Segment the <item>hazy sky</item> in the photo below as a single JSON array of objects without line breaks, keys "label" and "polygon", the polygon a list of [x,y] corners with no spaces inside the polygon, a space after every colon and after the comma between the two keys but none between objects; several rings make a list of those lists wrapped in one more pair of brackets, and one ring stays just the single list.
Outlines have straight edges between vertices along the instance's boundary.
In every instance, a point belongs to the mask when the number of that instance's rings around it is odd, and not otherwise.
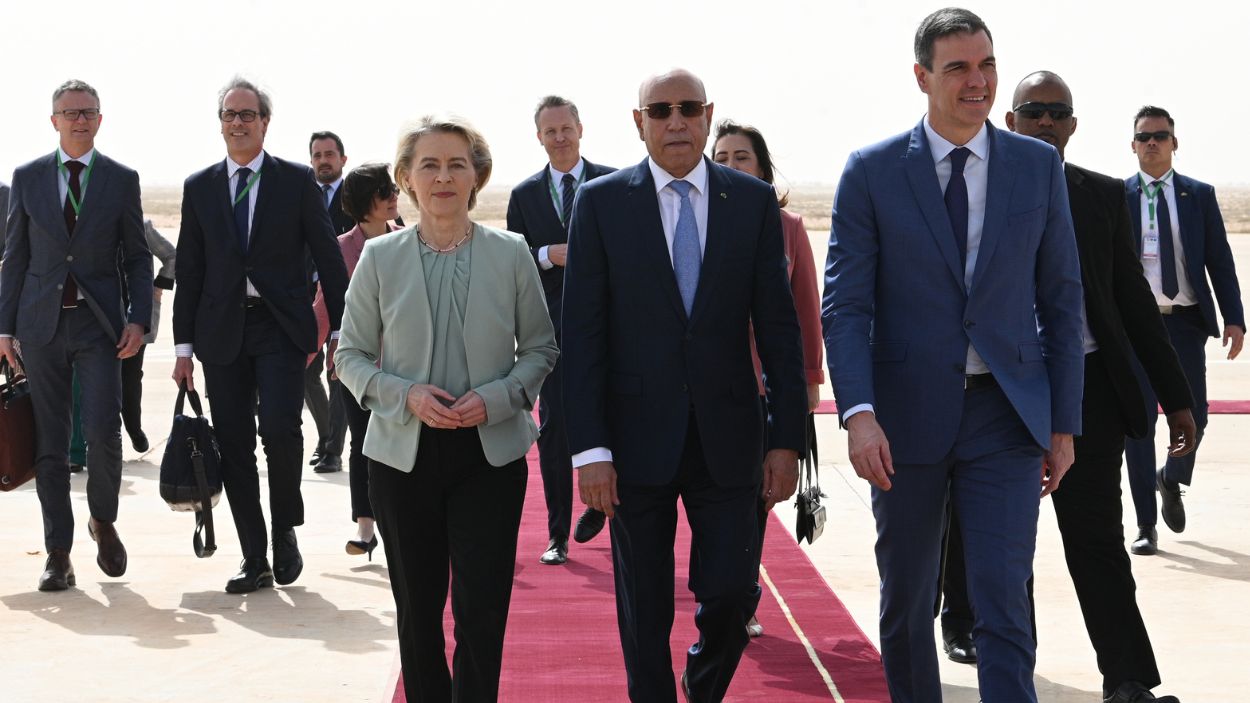
[{"label": "hazy sky", "polygon": [[[800,1],[636,2],[350,2],[238,0],[218,3],[56,0],[10,0],[4,12],[5,97],[0,120],[0,179],[7,180],[15,166],[56,147],[49,119],[51,90],[68,77],[83,78],[101,91],[104,122],[96,143],[101,150],[138,170],[146,186],[176,186],[189,174],[225,156],[215,112],[217,88],[237,72],[269,88],[275,105],[266,147],[275,155],[306,161],[308,134],[326,128],[343,136],[350,163],[391,159],[401,124],[428,112],[455,112],[472,120],[490,140],[495,160],[493,184],[513,184],[546,163],[532,124],[532,107],[542,94],[559,93],[578,102],[585,127],[582,153],[593,161],[619,166],[637,162],[645,154],[629,115],[642,77],[671,66],[689,67],[704,78],[717,118],[730,117],[762,128],[783,176],[792,183],[836,183],[850,150],[913,127],[926,108],[913,79],[911,42],[918,20],[940,5],[935,2]],[[1142,103],[1162,104],[1178,119],[1177,169],[1220,185],[1249,184],[1241,137],[1224,131],[1231,117],[1250,115],[1250,93],[1238,84],[1250,18],[1248,6],[1230,2],[984,2],[969,5],[993,31],[1001,81],[992,120],[1001,127],[1016,82],[1027,73],[1042,68],[1058,71],[1072,86],[1080,126],[1067,151],[1072,161],[1122,177],[1132,171],[1131,116]]]}]

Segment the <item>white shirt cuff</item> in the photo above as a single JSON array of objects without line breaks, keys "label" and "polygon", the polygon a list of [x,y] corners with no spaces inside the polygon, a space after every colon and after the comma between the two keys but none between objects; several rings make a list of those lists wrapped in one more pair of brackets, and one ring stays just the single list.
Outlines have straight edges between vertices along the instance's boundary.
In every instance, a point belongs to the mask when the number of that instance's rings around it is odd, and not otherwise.
[{"label": "white shirt cuff", "polygon": [[573,468],[579,468],[590,463],[601,462],[610,462],[614,460],[610,449],[602,447],[597,447],[572,455],[571,461]]},{"label": "white shirt cuff", "polygon": [[538,259],[540,266],[543,270],[551,270],[555,265],[549,260],[548,253],[549,246],[545,245],[539,249],[538,255]]},{"label": "white shirt cuff", "polygon": [[853,416],[859,413],[867,411],[868,412],[875,412],[872,404],[864,403],[852,407],[843,414],[842,418],[842,422],[845,423]]},{"label": "white shirt cuff", "polygon": [[335,341],[340,340],[340,331],[336,330],[330,332],[329,339]]},{"label": "white shirt cuff", "polygon": [[191,343],[175,344],[175,355],[179,358],[191,358],[193,355],[193,344]]},{"label": "white shirt cuff", "polygon": [[0,338],[8,338],[12,339],[16,337],[14,335],[6,334],[0,334]]}]

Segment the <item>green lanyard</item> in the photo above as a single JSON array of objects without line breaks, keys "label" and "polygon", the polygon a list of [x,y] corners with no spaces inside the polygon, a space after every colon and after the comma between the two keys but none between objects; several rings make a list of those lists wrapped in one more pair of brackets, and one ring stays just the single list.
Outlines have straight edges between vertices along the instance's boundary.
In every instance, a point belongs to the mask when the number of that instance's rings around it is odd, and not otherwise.
[{"label": "green lanyard", "polygon": [[[57,163],[59,171],[66,179],[68,196],[76,217],[80,216],[82,204],[73,192],[73,189],[69,185],[69,171],[61,159],[60,152],[58,149],[57,156]],[[88,164],[85,172],[80,180],[80,192],[85,192],[88,183],[95,163],[97,153],[93,150],[91,159]]]},{"label": "green lanyard", "polygon": [[[549,186],[551,198],[559,219],[561,220],[561,224],[567,224],[563,222],[563,210],[561,206],[561,201],[556,189],[554,179],[549,178]],[[583,170],[581,176],[577,179],[575,189],[580,187],[585,181],[588,169],[583,166]]]},{"label": "green lanyard", "polygon": [[254,185],[260,179],[261,171],[259,168],[248,180],[245,187],[233,200],[233,205],[236,206],[246,197]]},{"label": "green lanyard", "polygon": [[1163,196],[1164,185],[1163,181],[1172,174],[1171,168],[1162,178],[1158,179],[1159,185],[1153,188],[1145,182],[1139,172],[1139,183],[1147,198],[1148,213],[1151,229],[1157,229],[1156,224],[1156,205],[1159,197]]}]

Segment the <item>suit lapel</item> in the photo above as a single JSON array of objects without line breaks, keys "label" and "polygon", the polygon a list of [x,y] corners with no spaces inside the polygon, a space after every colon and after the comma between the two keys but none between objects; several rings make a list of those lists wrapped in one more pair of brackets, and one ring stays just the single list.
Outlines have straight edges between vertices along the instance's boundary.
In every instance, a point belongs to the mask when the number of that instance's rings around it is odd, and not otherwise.
[{"label": "suit lapel", "polygon": [[964,276],[959,264],[959,257],[954,240],[953,232],[936,175],[932,154],[921,122],[913,131],[904,160],[905,171],[914,196],[944,261],[962,289],[964,288]]},{"label": "suit lapel", "polygon": [[1096,282],[1090,279],[1097,253],[1094,247],[1094,243],[1090,237],[1081,235],[1088,229],[1078,218],[1084,219],[1087,213],[1093,211],[1084,203],[1094,195],[1088,192],[1084,183],[1086,177],[1079,168],[1065,162],[1064,166],[1066,183],[1068,188],[1070,208],[1074,223],[1083,285],[1085,285],[1087,306],[1094,298],[1088,293],[1096,289]]},{"label": "suit lapel", "polygon": [[91,170],[91,174],[76,221],[74,236],[79,236],[89,232],[101,219],[100,210],[105,207],[109,199],[108,189],[113,169],[111,160],[101,154],[97,150],[95,163]]},{"label": "suit lapel", "polygon": [[987,125],[989,140],[989,157],[986,200],[982,231],[970,290],[974,290],[989,267],[998,242],[1006,234],[1008,209],[1016,175],[1015,156],[1009,149],[1006,142],[992,125]]},{"label": "suit lapel", "polygon": [[1133,239],[1135,252],[1140,259],[1141,254],[1142,234],[1141,209],[1141,188],[1139,175],[1135,172],[1131,177],[1125,180],[1126,188],[1126,198],[1133,226]]},{"label": "suit lapel", "polygon": [[716,280],[728,244],[725,240],[732,221],[730,214],[732,198],[729,181],[720,171],[720,167],[705,158],[708,177],[707,192],[702,195],[708,202],[708,211],[706,239],[695,298],[692,307],[691,320],[698,318],[712,296],[711,281]]},{"label": "suit lapel", "polygon": [[234,195],[230,187],[228,169],[224,160],[216,165],[211,175],[211,189],[213,193],[212,200],[218,203],[220,216],[230,235],[230,245],[243,256],[246,256],[246,252],[240,250],[238,245],[239,239],[237,228],[235,224],[233,212],[233,201]]},{"label": "suit lapel", "polygon": [[[263,232],[264,215],[268,208],[269,203],[274,199],[279,182],[278,165],[276,160],[266,152],[263,159],[261,169],[262,175],[256,185],[259,191],[256,198],[256,202],[251,221],[248,242],[248,250],[254,249],[256,240]],[[265,176],[269,176],[269,182],[265,183]],[[325,196],[321,194],[323,201]]]},{"label": "suit lapel", "polygon": [[57,165],[57,154],[54,152],[44,160],[40,167],[44,172],[40,179],[45,184],[44,193],[46,197],[40,197],[44,217],[53,229],[59,232],[68,240],[70,236],[64,217],[64,203],[60,198],[60,175]]},{"label": "suit lapel", "polygon": [[[1174,173],[1173,184],[1177,209],[1177,215],[1187,268],[1198,270],[1200,275],[1205,276],[1202,270],[1205,259],[1200,223],[1202,222],[1193,184],[1187,177]],[[1192,281],[1195,275],[1192,271],[1186,271]]]},{"label": "suit lapel", "polygon": [[543,231],[549,231],[553,232],[566,231],[566,227],[561,222],[560,217],[555,208],[555,204],[550,196],[552,185],[550,167],[543,167],[539,180],[540,191],[538,195],[542,203],[539,208],[547,222],[543,224]]},{"label": "suit lapel", "polygon": [[629,181],[627,210],[633,214],[633,225],[630,230],[638,233],[639,244],[646,269],[654,271],[657,281],[679,317],[684,323],[687,318],[676,280],[659,210],[659,204],[654,181],[651,175],[648,159],[644,159],[635,169]]}]

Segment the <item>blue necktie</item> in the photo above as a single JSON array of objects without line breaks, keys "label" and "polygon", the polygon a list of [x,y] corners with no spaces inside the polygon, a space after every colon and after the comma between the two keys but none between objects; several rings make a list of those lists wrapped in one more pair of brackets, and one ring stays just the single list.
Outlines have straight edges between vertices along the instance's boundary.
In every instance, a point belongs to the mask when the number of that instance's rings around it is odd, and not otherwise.
[{"label": "blue necktie", "polygon": [[562,179],[562,209],[561,216],[562,222],[566,230],[569,228],[575,195],[575,178],[570,174],[565,174]]},{"label": "blue necktie", "polygon": [[1162,284],[1162,292],[1169,299],[1174,299],[1179,293],[1176,259],[1168,202],[1165,196],[1163,181],[1155,181],[1151,184],[1156,190],[1156,219],[1159,231],[1160,257]]},{"label": "blue necktie", "polygon": [[702,256],[695,213],[689,195],[693,185],[683,180],[675,180],[668,184],[680,197],[680,210],[673,241],[673,265],[679,289],[687,315],[691,314],[699,277]]},{"label": "blue necktie", "polygon": [[959,255],[961,273],[966,266],[969,210],[969,202],[967,185],[964,176],[964,168],[971,151],[965,147],[959,147],[950,152],[951,175],[944,195],[944,199]]},{"label": "blue necktie", "polygon": [[325,205],[327,209],[330,207],[332,200],[332,194],[331,185],[325,183],[322,188]]},{"label": "blue necktie", "polygon": [[251,174],[250,168],[241,168],[236,172],[237,178],[235,200],[233,211],[237,234],[239,238],[240,250],[246,255],[248,250],[249,230],[249,206],[250,194],[245,194],[248,180]]}]

